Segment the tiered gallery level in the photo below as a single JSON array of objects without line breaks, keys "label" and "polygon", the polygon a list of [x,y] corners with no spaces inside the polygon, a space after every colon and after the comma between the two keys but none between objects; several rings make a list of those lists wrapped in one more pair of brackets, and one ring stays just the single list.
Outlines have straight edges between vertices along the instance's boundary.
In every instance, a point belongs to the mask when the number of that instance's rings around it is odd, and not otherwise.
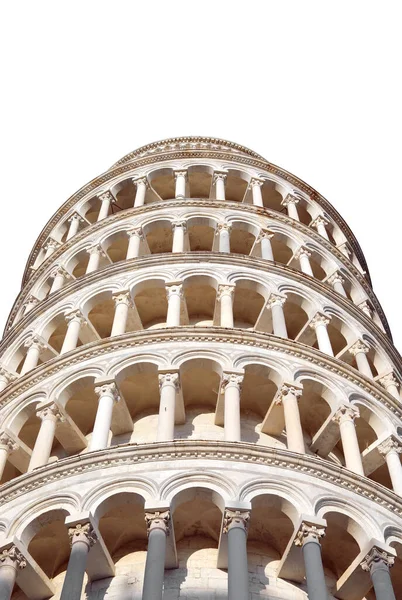
[{"label": "tiered gallery level", "polygon": [[72,196],[47,223],[30,254],[21,291],[9,316],[0,351],[0,600],[52,599],[219,600],[331,600],[402,600],[402,444],[401,359],[393,344],[387,321],[373,290],[362,252],[350,229],[330,204],[305,183],[237,144],[211,138],[178,138],[147,145],[130,154]]}]

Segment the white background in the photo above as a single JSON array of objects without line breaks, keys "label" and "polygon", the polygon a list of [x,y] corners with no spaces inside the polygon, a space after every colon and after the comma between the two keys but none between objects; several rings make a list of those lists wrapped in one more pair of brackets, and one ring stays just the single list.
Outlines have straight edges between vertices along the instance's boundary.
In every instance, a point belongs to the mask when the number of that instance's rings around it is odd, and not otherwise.
[{"label": "white background", "polygon": [[355,232],[365,254],[376,292],[388,318],[397,348],[402,349],[400,252],[401,226],[401,56],[399,3],[390,1],[316,1],[300,0],[159,2],[155,1],[3,1],[0,37],[2,70],[1,185],[0,254],[1,260],[0,327],[4,324],[16,296],[29,252],[46,221],[71,194],[131,150],[152,141],[180,135],[208,135],[231,140],[249,147],[309,183],[333,204]]}]

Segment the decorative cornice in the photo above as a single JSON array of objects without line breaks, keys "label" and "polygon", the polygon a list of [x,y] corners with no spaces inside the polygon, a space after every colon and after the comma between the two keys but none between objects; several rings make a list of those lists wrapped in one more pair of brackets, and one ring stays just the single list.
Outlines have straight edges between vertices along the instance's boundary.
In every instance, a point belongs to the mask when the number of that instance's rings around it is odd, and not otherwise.
[{"label": "decorative cornice", "polygon": [[24,288],[16,300],[7,321],[5,331],[9,329],[11,321],[14,317],[20,305],[20,300],[50,265],[67,250],[78,242],[102,229],[113,221],[114,223],[150,212],[165,207],[167,201],[170,207],[181,207],[185,206],[228,209],[255,214],[276,220],[297,230],[309,237],[334,255],[357,280],[370,298],[387,331],[388,335],[392,338],[385,314],[370,285],[366,279],[347,257],[334,245],[309,227],[300,222],[294,220],[283,214],[273,210],[250,205],[242,204],[240,209],[237,202],[199,199],[192,198],[190,199],[174,199],[140,207],[127,209],[91,225],[75,235],[72,239],[65,243],[59,248],[34,271],[29,270],[30,277],[29,281],[30,287],[25,287],[28,278],[24,278]]},{"label": "decorative cornice", "polygon": [[367,265],[361,249],[353,233],[347,224],[330,203],[313,188],[300,179],[281,168],[258,157],[253,157],[221,151],[196,149],[166,152],[161,155],[153,154],[122,165],[116,165],[91,181],[73,195],[62,205],[45,226],[35,244],[27,263],[23,279],[23,285],[29,275],[29,267],[33,262],[37,255],[38,250],[54,228],[70,209],[74,207],[78,201],[93,192],[99,187],[104,187],[110,181],[118,176],[129,172],[135,169],[151,164],[182,159],[197,158],[210,158],[218,160],[228,160],[234,163],[251,166],[257,169],[261,169],[282,179],[305,193],[322,207],[324,212],[330,216],[339,226],[353,247],[360,262],[367,275],[370,284],[370,280]]},{"label": "decorative cornice", "polygon": [[66,490],[68,486],[66,479],[80,474],[122,466],[127,472],[127,465],[172,461],[173,462],[198,459],[219,461],[221,470],[223,461],[236,462],[242,465],[254,464],[283,470],[284,476],[288,477],[289,471],[298,472],[354,493],[371,501],[398,516],[402,515],[402,498],[390,490],[380,484],[329,461],[315,456],[304,455],[284,449],[264,447],[242,442],[236,442],[192,440],[177,440],[169,442],[157,442],[149,444],[126,444],[63,459],[23,475],[1,486],[0,507],[27,493],[37,490],[48,484],[62,480]]},{"label": "decorative cornice", "polygon": [[321,352],[314,348],[290,339],[280,338],[269,333],[216,327],[212,326],[204,329],[193,326],[184,326],[154,330],[142,330],[96,341],[54,358],[30,371],[8,386],[0,395],[0,409],[22,394],[36,384],[74,365],[80,365],[84,361],[112,352],[141,347],[147,344],[154,345],[168,342],[177,343],[189,342],[206,343],[211,347],[215,343],[228,343],[235,346],[239,345],[280,352],[301,359],[326,369],[359,387],[384,405],[394,414],[402,419],[402,407],[400,402],[379,384],[373,380],[369,380],[348,364]]}]

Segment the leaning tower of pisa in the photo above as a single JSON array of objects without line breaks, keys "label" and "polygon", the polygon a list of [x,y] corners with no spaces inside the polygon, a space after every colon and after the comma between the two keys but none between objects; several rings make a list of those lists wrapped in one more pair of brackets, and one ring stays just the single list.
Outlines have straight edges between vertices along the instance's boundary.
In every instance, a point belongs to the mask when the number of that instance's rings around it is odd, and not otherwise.
[{"label": "leaning tower of pisa", "polygon": [[312,187],[243,146],[217,139],[193,137],[170,139],[148,145],[130,153],[67,200],[44,227],[28,259],[21,289],[9,316],[0,350],[0,600],[81,600],[331,600],[402,600],[402,406],[399,391],[402,369],[383,311],[372,289],[366,262],[356,239],[336,210]]}]

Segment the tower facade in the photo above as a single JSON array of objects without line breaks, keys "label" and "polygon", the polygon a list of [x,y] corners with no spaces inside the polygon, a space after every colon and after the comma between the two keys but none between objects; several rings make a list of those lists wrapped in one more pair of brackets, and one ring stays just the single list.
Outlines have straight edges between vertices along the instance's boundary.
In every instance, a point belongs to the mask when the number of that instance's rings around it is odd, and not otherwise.
[{"label": "tower facade", "polygon": [[29,257],[21,290],[8,319],[0,353],[0,599],[109,599],[177,600],[338,599],[347,600],[402,598],[402,503],[400,361],[380,304],[373,292],[366,263],[355,237],[335,209],[310,186],[241,145],[210,138],[176,138],[145,146],[126,156],[71,197],[46,224]]}]

